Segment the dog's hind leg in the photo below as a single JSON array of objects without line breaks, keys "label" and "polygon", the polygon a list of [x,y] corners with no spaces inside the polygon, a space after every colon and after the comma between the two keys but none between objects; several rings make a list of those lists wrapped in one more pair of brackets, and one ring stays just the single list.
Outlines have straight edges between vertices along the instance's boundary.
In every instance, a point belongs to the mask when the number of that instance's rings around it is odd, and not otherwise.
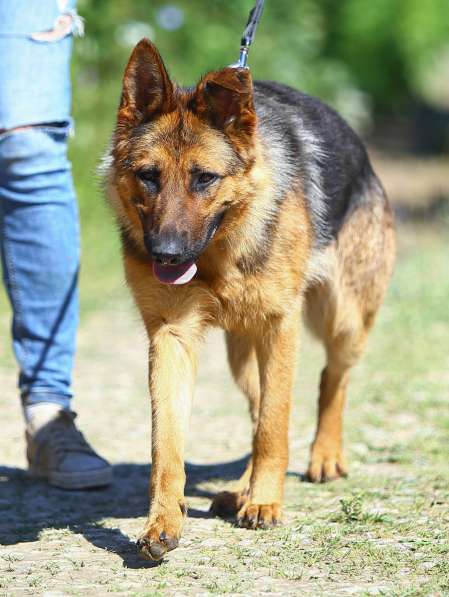
[{"label": "dog's hind leg", "polygon": [[321,378],[318,411],[318,423],[315,438],[312,445],[310,462],[307,473],[309,480],[316,482],[332,480],[347,475],[347,466],[342,444],[342,419],[350,367],[354,364],[362,352],[367,334],[363,325],[354,325],[354,320],[358,318],[356,311],[350,318],[349,325],[324,339],[327,355],[327,363],[321,374]]},{"label": "dog's hind leg", "polygon": [[368,201],[361,205],[348,216],[335,242],[325,252],[328,269],[323,280],[311,286],[306,295],[306,321],[313,332],[323,341],[327,356],[327,363],[321,377],[317,428],[311,451],[311,456],[307,474],[310,480],[316,482],[331,480],[347,474],[347,467],[342,444],[342,417],[350,368],[356,363],[363,351],[369,331],[382,300],[391,274],[394,258],[394,237],[392,216],[385,199],[377,197],[375,201]]},{"label": "dog's hind leg", "polygon": [[[253,426],[253,435],[256,430],[259,412],[260,398],[260,386],[259,371],[255,346],[250,337],[236,333],[226,332],[226,339],[229,365],[236,383],[248,400],[250,414]],[[252,460],[250,459],[242,476],[236,481],[230,484],[228,489],[217,494],[212,502],[211,511],[220,516],[233,516],[238,512],[245,502],[249,493],[249,485],[252,469]]]}]

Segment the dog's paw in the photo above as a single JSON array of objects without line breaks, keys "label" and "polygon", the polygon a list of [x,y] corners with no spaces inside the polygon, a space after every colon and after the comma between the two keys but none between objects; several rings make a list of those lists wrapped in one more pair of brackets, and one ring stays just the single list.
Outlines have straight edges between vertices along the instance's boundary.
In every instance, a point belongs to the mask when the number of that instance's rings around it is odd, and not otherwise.
[{"label": "dog's paw", "polygon": [[165,512],[162,514],[151,514],[147,524],[144,530],[137,541],[137,546],[138,552],[141,557],[155,561],[161,560],[166,553],[174,549],[178,546],[182,531],[186,508],[183,505],[180,509],[171,513]]},{"label": "dog's paw", "polygon": [[332,448],[325,448],[318,446],[312,446],[311,457],[306,475],[308,480],[312,482],[327,482],[338,478],[347,476],[347,465],[345,457],[340,447]]},{"label": "dog's paw", "polygon": [[280,504],[255,504],[249,501],[247,501],[239,511],[237,517],[237,522],[238,526],[250,529],[269,529],[281,524],[281,508]]},{"label": "dog's paw", "polygon": [[244,505],[248,499],[249,490],[242,491],[224,491],[217,494],[214,498],[211,505],[210,510],[214,515],[224,518],[234,517]]},{"label": "dog's paw", "polygon": [[159,535],[145,531],[137,541],[137,547],[140,556],[155,561],[161,560],[166,553],[176,548],[179,543],[179,538],[168,536],[163,530]]}]

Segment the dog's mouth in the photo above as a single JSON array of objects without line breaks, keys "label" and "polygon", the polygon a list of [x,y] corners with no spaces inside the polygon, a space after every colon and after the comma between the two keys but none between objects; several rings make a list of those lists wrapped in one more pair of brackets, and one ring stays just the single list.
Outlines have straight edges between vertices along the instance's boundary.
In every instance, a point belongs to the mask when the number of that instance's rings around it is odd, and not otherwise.
[{"label": "dog's mouth", "polygon": [[[189,259],[183,263],[174,265],[163,264],[153,261],[153,273],[157,280],[162,283],[172,285],[179,285],[186,284],[192,280],[197,272],[197,267],[194,259]],[[200,257],[199,256],[217,232],[223,218],[224,212],[218,215],[213,221],[202,244],[201,250],[197,253],[196,258]]]},{"label": "dog's mouth", "polygon": [[194,260],[190,260],[178,265],[164,265],[153,261],[153,274],[159,281],[165,284],[169,284],[178,285],[185,284],[191,281],[197,272],[197,267]]}]

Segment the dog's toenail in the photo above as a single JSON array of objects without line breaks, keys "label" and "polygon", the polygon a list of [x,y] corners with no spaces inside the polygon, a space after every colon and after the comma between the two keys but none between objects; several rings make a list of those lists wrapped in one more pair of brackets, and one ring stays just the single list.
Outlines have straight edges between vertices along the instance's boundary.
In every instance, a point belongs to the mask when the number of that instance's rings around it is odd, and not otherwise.
[{"label": "dog's toenail", "polygon": [[167,537],[165,541],[168,551],[170,551],[178,547],[179,542],[177,538],[173,537]]},{"label": "dog's toenail", "polygon": [[166,553],[167,549],[165,545],[161,543],[154,543],[150,545],[149,549],[149,553],[151,557],[155,560],[157,560],[161,559],[164,555]]}]

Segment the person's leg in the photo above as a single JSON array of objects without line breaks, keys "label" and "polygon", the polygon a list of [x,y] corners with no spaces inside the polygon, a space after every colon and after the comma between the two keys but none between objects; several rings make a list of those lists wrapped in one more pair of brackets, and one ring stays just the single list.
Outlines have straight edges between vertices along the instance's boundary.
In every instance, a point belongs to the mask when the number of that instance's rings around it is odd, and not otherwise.
[{"label": "person's leg", "polygon": [[69,67],[71,51],[70,22],[76,23],[73,0],[45,0],[39,4],[39,10],[23,0],[12,3],[0,0],[0,124],[0,244],[4,279],[13,309],[13,344],[20,369],[19,382],[27,425],[28,458],[33,471],[56,485],[79,488],[108,483],[112,471],[104,460],[97,456],[74,426],[74,414],[70,412],[71,379],[78,315],[79,224],[77,207],[67,155],[67,137],[70,124],[70,88]]},{"label": "person's leg", "polygon": [[43,401],[57,403],[68,410],[71,396],[71,376],[75,346],[75,337],[78,320],[78,301],[77,280],[79,265],[79,235],[78,212],[72,183],[70,167],[66,154],[66,127],[30,127],[0,135],[0,240],[4,279],[13,309],[13,341],[15,353],[20,366],[19,387],[27,407]]},{"label": "person's leg", "polygon": [[[1,216],[0,239],[4,278],[13,309],[13,334],[14,348],[20,369],[19,387],[26,406],[44,401],[56,403],[67,409],[71,395],[71,374],[78,314],[76,278],[79,264],[79,235],[77,210],[67,153],[67,136],[70,120],[71,89],[70,84],[70,62],[72,46],[72,35],[68,20],[76,21],[75,0],[46,0],[31,4],[26,0],[0,0],[0,204]],[[51,41],[41,41],[35,38],[53,31],[60,31]]]}]

